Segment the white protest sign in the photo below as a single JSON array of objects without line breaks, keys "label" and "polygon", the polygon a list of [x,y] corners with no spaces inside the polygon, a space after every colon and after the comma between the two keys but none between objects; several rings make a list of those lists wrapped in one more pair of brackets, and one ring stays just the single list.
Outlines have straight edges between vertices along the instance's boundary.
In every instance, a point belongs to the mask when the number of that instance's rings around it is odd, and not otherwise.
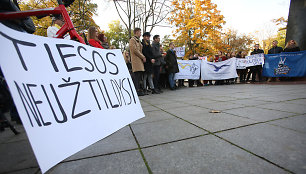
[{"label": "white protest sign", "polygon": [[140,104],[132,81],[120,50],[106,50],[92,47],[73,41],[61,39],[48,38],[15,31],[0,24],[0,47],[1,51],[0,60],[0,65],[10,89],[11,93],[38,162],[43,173],[64,159],[109,135],[130,123],[145,116]]},{"label": "white protest sign", "polygon": [[262,52],[261,54],[257,54],[248,56],[247,55],[245,59],[247,60],[246,65],[246,67],[256,66],[259,65],[263,65],[264,63],[264,55]]},{"label": "white protest sign", "polygon": [[201,60],[177,60],[179,69],[179,72],[175,74],[174,80],[175,79],[198,79],[200,78],[200,74]]},{"label": "white protest sign", "polygon": [[177,57],[184,57],[185,55],[185,47],[175,47],[174,49],[176,52]]},{"label": "white protest sign", "polygon": [[234,78],[238,77],[236,70],[236,58],[231,58],[229,59],[224,61],[218,62],[210,62],[203,60],[202,59],[201,68],[201,76],[202,80],[222,80],[227,79]]},{"label": "white protest sign", "polygon": [[247,60],[244,58],[236,58],[236,69],[246,69],[246,64]]}]

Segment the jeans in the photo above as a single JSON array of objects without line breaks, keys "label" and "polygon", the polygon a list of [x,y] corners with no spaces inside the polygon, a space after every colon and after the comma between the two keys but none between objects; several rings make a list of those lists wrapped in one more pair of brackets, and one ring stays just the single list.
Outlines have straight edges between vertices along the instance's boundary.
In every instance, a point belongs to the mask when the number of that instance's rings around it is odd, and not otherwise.
[{"label": "jeans", "polygon": [[153,66],[153,71],[154,75],[153,79],[154,87],[157,89],[161,88],[159,86],[160,72],[160,66]]},{"label": "jeans", "polygon": [[175,73],[169,73],[169,77],[168,75],[170,87],[171,88],[173,89],[175,86],[175,82],[174,77]]},{"label": "jeans", "polygon": [[154,87],[152,75],[151,73],[144,73],[143,86],[145,91],[147,88],[147,82],[146,84],[147,80],[148,80],[150,88],[153,89],[154,89]]}]

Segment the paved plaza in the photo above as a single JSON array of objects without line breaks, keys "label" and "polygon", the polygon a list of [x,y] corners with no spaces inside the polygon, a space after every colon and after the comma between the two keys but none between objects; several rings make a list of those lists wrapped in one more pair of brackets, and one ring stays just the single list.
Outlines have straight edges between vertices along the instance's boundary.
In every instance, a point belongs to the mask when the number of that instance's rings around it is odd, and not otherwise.
[{"label": "paved plaza", "polygon": [[[136,121],[63,161],[50,170],[47,174],[144,174],[148,173],[163,174],[243,174],[251,173],[258,174],[306,173],[306,84],[238,84],[236,85],[211,86],[188,88],[182,88],[175,91],[165,90],[163,94],[151,95],[140,97],[141,104],[146,117]],[[23,133],[16,136],[7,128],[0,135],[0,174],[41,174],[37,162],[22,126],[16,128]],[[211,110],[218,110],[222,113],[210,113]]]}]

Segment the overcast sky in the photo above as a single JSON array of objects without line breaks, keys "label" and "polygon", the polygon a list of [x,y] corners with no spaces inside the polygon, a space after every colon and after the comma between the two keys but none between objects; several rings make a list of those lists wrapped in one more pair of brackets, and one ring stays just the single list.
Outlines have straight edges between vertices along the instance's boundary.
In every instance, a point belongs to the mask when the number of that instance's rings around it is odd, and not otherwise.
[{"label": "overcast sky", "polygon": [[[273,28],[274,24],[270,21],[280,17],[288,18],[289,8],[290,4],[290,0],[211,0],[218,5],[218,10],[220,10],[222,15],[224,15],[226,23],[224,28],[230,28],[238,30],[239,33],[243,33],[247,34],[262,30],[268,27]],[[120,20],[114,5],[111,1],[107,0],[93,0],[93,2],[98,4],[98,16],[94,17],[96,23],[100,26],[102,30],[108,30],[108,24],[113,20]],[[155,28],[152,32],[152,34],[159,34],[162,36],[166,34],[172,34],[173,29],[169,28]],[[275,27],[275,31],[278,29]]]}]

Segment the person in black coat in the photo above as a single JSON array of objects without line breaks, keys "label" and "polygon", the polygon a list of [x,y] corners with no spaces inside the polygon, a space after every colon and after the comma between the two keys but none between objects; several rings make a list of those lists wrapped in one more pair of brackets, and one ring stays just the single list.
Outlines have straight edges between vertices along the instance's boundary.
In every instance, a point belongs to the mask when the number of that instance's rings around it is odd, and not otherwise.
[{"label": "person in black coat", "polygon": [[152,51],[155,61],[155,63],[153,65],[153,81],[155,89],[159,91],[158,92],[162,93],[163,92],[160,87],[159,84],[160,75],[160,71],[162,64],[162,54],[160,50],[160,36],[158,35],[154,35],[152,45]]},{"label": "person in black coat", "polygon": [[284,48],[280,47],[277,46],[278,42],[279,41],[275,40],[272,42],[272,47],[268,52],[268,54],[277,54],[283,52],[283,49]]},{"label": "person in black coat", "polygon": [[289,43],[288,41],[284,50],[284,52],[295,52],[300,51],[300,47],[299,49],[298,45],[295,40],[290,40]]},{"label": "person in black coat", "polygon": [[144,69],[145,69],[143,82],[144,92],[145,94],[149,94],[147,92],[147,80],[148,80],[151,91],[152,89],[152,94],[159,94],[159,92],[154,88],[153,79],[153,63],[155,63],[155,59],[153,59],[152,46],[151,48],[150,41],[150,36],[151,36],[149,32],[145,32],[143,35],[143,39],[142,43],[143,47],[142,52],[145,57],[146,57],[146,61],[144,64]]},{"label": "person in black coat", "polygon": [[[249,80],[251,73],[252,75],[252,82],[256,82],[256,74],[258,74],[259,81],[263,80],[262,79],[262,65],[256,65],[258,66],[254,66],[250,67],[250,70],[247,76],[247,81]],[[255,44],[255,48],[251,54],[252,55],[264,53],[265,52],[261,49],[259,49],[259,44]]]},{"label": "person in black coat", "polygon": [[167,52],[165,59],[166,65],[166,69],[168,73],[168,77],[171,91],[172,90],[174,90],[176,86],[175,83],[174,77],[175,73],[179,72],[179,70],[177,60],[176,52],[174,50],[175,46],[173,42],[172,41],[169,45],[170,48],[169,49]]}]

